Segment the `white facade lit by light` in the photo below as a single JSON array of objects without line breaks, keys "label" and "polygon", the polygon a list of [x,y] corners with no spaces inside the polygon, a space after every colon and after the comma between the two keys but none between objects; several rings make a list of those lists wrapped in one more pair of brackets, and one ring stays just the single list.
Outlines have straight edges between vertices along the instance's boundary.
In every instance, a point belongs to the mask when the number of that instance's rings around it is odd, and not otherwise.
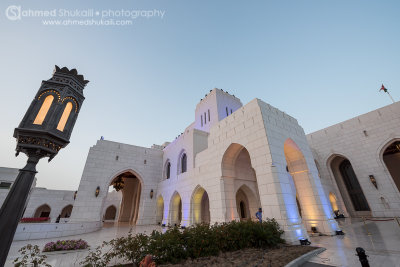
[{"label": "white facade lit by light", "polygon": [[[339,228],[334,217],[334,210],[349,216],[391,217],[400,215],[400,104],[396,103],[313,133],[306,135],[296,119],[256,98],[244,106],[238,98],[219,89],[214,89],[196,105],[194,121],[175,140],[148,148],[108,141],[100,140],[90,149],[75,200],[74,192],[60,191],[53,194],[64,199],[55,201],[54,208],[49,204],[52,194],[40,193],[42,189],[34,189],[25,216],[39,216],[37,209],[45,203],[53,210],[51,222],[44,226],[50,229],[53,236],[62,236],[99,230],[105,222],[119,222],[134,225],[145,225],[154,224],[188,226],[203,222],[211,223],[250,219],[254,220],[258,208],[262,208],[264,218],[275,218],[285,231],[285,239],[290,243],[298,243],[299,238],[307,238],[312,226],[323,234],[334,235]],[[64,205],[73,205],[71,215],[55,229],[54,218],[61,212]],[[18,239],[34,239],[31,229],[22,231],[21,224],[17,231]],[[110,190],[117,183],[123,183],[123,188],[118,192]]]}]

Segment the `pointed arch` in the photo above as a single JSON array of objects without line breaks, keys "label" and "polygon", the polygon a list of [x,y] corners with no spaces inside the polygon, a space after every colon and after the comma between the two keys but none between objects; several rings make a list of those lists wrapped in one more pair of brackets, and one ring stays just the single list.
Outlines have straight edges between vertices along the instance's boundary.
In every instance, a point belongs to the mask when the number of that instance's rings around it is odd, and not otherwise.
[{"label": "pointed arch", "polygon": [[50,217],[51,209],[51,207],[47,204],[43,204],[36,209],[33,217],[36,218]]},{"label": "pointed arch", "polygon": [[[140,202],[142,191],[143,185],[143,181],[141,177],[138,172],[128,168],[117,172],[113,175],[108,184],[106,188],[112,185],[114,180],[121,179],[124,181],[124,186],[122,190],[122,198],[121,203],[119,209],[119,213],[118,222],[126,222],[136,224],[139,218],[139,214]],[[107,192],[108,195],[108,189]]]},{"label": "pointed arch", "polygon": [[70,217],[72,213],[73,206],[74,205],[70,204],[66,206],[62,209],[62,210],[60,214],[60,217],[63,218],[68,218]]},{"label": "pointed arch", "polygon": [[379,154],[379,158],[383,164],[392,180],[399,193],[400,191],[400,138],[393,138],[384,145],[381,149]]},{"label": "pointed arch", "polygon": [[[314,196],[312,185],[310,178],[309,169],[304,155],[299,147],[291,138],[287,138],[284,143],[283,150],[284,148],[284,154],[287,165],[287,170],[288,174],[292,179],[294,183],[294,189],[295,191],[293,196],[296,200],[293,204],[297,204],[297,211],[294,209],[291,210],[291,216],[296,217],[300,216],[302,218],[307,221],[314,220],[318,219],[319,214],[318,209],[318,205]],[[298,216],[296,214],[298,211]]]},{"label": "pointed arch", "polygon": [[117,210],[116,206],[112,205],[111,205],[109,206],[108,206],[104,214],[104,220],[114,221],[116,218]]},{"label": "pointed arch", "polygon": [[341,154],[332,154],[327,161],[327,165],[338,187],[340,193],[342,197],[347,210],[351,216],[355,217],[364,216],[370,216],[371,214],[370,208],[361,186],[359,182],[350,160],[348,157]]},{"label": "pointed arch", "polygon": [[188,168],[188,157],[186,152],[183,148],[180,153],[179,153],[177,165],[177,173],[178,175],[183,173],[187,172]]},{"label": "pointed arch", "polygon": [[243,145],[236,143],[231,143],[224,153],[221,162],[221,172],[225,190],[232,193],[226,193],[225,199],[226,211],[225,215],[227,220],[232,220],[251,219],[260,207],[261,207],[256,173],[252,165],[250,153]]},{"label": "pointed arch", "polygon": [[236,192],[235,196],[236,202],[237,212],[240,220],[250,220],[254,218],[255,214],[260,206],[259,199],[258,201],[256,193],[251,190],[246,184],[242,184]]},{"label": "pointed arch", "polygon": [[171,163],[169,159],[167,159],[164,165],[163,178],[165,179],[169,179],[171,176]]},{"label": "pointed arch", "polygon": [[172,196],[170,201],[169,210],[169,219],[170,225],[174,226],[178,226],[181,224],[182,216],[182,200],[180,194],[176,191],[175,191]]},{"label": "pointed arch", "polygon": [[156,219],[156,223],[161,225],[164,218],[164,200],[161,194],[157,197],[157,204]]},{"label": "pointed arch", "polygon": [[206,223],[210,223],[210,204],[208,194],[204,188],[199,185],[193,190],[193,191],[191,199],[191,224]]}]

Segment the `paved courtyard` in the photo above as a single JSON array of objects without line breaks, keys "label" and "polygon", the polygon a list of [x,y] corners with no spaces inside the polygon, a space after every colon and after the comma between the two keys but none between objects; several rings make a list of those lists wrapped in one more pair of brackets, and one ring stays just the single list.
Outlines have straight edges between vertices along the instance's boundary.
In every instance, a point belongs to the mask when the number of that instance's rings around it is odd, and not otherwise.
[{"label": "paved courtyard", "polygon": [[326,248],[327,250],[310,260],[310,262],[324,264],[334,266],[361,266],[355,251],[355,247],[361,247],[365,249],[370,265],[376,267],[389,267],[400,266],[400,228],[396,221],[366,221],[366,225],[359,219],[342,219],[338,221],[343,230],[346,234],[343,236],[328,237],[324,236],[311,237],[312,245]]},{"label": "paved courtyard", "polygon": [[[355,248],[359,246],[364,248],[369,256],[370,265],[376,267],[383,266],[387,267],[400,266],[400,228],[396,221],[367,221],[365,227],[363,222],[358,219],[342,219],[339,222],[346,235],[330,237],[328,236],[319,236],[311,237],[312,245],[328,248],[326,251],[311,259],[309,263],[316,263],[334,266],[361,266],[355,252]],[[93,248],[102,243],[102,241],[111,239],[125,235],[131,230],[136,233],[149,233],[154,230],[161,230],[160,226],[137,226],[132,228],[128,225],[120,224],[117,228],[110,224],[105,224],[102,230],[97,232],[62,238],[65,239],[83,239],[88,241],[89,245]],[[54,266],[79,266],[79,262],[86,256],[87,251],[53,255],[48,256],[48,263]],[[59,239],[40,239],[42,240],[20,241],[13,242],[6,266],[13,266],[12,262],[18,255],[18,249],[28,243],[38,245],[42,249],[47,242],[58,240]]]}]

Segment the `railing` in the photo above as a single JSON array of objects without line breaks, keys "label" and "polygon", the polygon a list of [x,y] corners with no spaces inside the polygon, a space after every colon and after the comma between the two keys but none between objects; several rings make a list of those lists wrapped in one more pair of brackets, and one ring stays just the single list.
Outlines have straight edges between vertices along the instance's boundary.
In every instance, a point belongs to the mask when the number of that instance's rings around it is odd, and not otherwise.
[{"label": "railing", "polygon": [[46,222],[50,220],[50,217],[40,217],[36,218],[23,218],[19,221],[22,223],[31,223]]}]

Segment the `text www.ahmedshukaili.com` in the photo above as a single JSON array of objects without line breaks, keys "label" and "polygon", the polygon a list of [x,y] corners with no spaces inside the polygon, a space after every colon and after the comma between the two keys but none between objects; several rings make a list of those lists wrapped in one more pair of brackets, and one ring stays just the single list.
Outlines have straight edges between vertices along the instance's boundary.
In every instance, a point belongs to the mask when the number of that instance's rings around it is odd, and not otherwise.
[{"label": "text www.ahmedshukaili.com", "polygon": [[42,20],[42,24],[46,26],[126,26],[133,25],[133,21],[131,20],[126,20],[104,19],[69,19],[59,20],[53,19],[55,20]]}]

